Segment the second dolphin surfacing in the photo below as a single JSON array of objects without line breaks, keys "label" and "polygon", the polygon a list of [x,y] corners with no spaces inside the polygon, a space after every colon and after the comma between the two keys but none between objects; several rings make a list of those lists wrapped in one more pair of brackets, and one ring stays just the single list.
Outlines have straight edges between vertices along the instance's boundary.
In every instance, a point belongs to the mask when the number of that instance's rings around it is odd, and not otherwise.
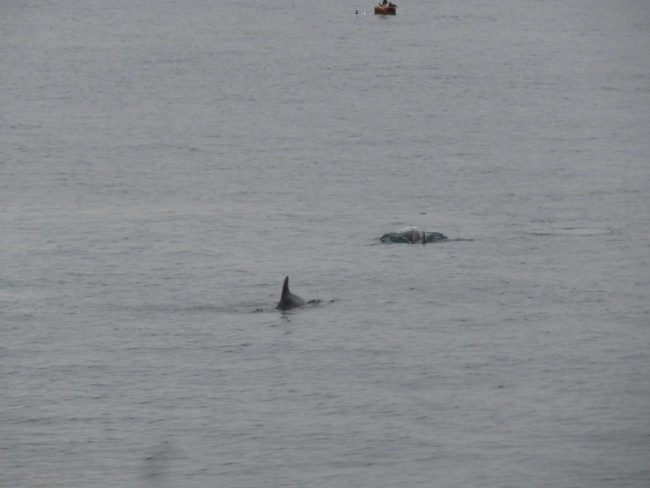
[{"label": "second dolphin surfacing", "polygon": [[285,277],[285,278],[282,290],[281,298],[276,308],[276,309],[285,311],[294,308],[306,305],[306,302],[300,297],[294,294],[289,291],[289,276]]}]

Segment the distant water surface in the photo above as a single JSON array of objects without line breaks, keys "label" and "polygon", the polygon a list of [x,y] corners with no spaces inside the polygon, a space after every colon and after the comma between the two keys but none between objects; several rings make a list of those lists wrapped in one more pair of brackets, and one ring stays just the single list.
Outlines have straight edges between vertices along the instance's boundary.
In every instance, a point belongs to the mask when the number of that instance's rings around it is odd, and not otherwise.
[{"label": "distant water surface", "polygon": [[[650,485],[649,301],[650,9],[644,0],[400,2],[396,17],[372,16],[372,5],[338,0],[324,4],[278,0],[274,2],[9,0],[0,7],[0,392],[0,486],[95,487],[518,487],[644,487]],[[382,244],[380,237],[411,226],[449,238],[422,246]],[[285,314],[274,310],[286,275],[293,291],[312,304]]]}]

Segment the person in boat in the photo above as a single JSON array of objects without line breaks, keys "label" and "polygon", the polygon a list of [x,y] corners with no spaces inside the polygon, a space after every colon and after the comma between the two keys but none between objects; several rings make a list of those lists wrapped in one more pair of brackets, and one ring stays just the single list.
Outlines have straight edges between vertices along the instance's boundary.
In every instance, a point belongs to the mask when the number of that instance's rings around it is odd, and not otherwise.
[{"label": "person in boat", "polygon": [[390,7],[397,7],[397,5],[390,3],[387,5]]},{"label": "person in boat", "polygon": [[384,7],[388,5],[388,0],[383,0],[383,3],[380,5]]}]

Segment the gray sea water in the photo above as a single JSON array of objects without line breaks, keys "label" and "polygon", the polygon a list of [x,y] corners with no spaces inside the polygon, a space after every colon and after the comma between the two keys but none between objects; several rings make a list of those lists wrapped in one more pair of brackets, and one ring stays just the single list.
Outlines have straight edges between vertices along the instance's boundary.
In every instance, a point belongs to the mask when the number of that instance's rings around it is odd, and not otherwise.
[{"label": "gray sea water", "polygon": [[[165,0],[2,0],[0,12],[0,486],[95,487],[650,487],[650,4],[644,0],[529,0],[399,1],[395,17],[373,16],[373,2],[334,0],[329,2]],[[380,236],[409,227],[444,234],[449,239],[424,245],[381,243]],[[284,314],[274,310],[286,275],[294,292],[312,303]]]}]

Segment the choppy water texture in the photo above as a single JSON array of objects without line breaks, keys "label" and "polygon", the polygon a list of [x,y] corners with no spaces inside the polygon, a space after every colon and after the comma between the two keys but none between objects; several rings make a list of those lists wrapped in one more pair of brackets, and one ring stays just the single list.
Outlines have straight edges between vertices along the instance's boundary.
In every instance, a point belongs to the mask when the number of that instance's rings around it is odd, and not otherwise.
[{"label": "choppy water texture", "polygon": [[[0,485],[63,487],[517,487],[645,487],[650,485],[649,303],[650,7],[642,0],[400,2],[395,17],[371,16],[372,3],[271,1],[7,1],[0,8],[0,270]],[[412,225],[450,238],[427,246],[382,245],[379,237]],[[274,310],[287,274],[293,291],[312,304],[284,314]]]}]

